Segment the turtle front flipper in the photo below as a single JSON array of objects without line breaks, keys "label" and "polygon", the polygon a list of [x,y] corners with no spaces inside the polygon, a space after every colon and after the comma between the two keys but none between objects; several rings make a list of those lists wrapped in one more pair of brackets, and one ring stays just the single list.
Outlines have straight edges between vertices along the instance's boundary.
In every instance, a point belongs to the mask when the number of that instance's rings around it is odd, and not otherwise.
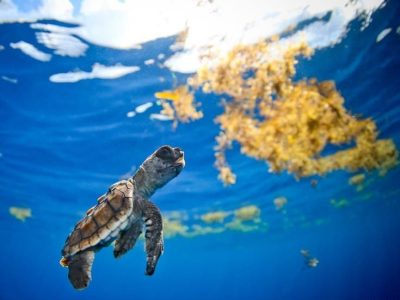
[{"label": "turtle front flipper", "polygon": [[87,287],[92,279],[91,274],[92,265],[94,260],[95,253],[91,250],[86,250],[76,254],[69,259],[67,266],[69,270],[68,277],[71,283],[75,289],[83,289]]},{"label": "turtle front flipper", "polygon": [[117,258],[121,256],[131,249],[135,244],[137,239],[140,235],[142,233],[142,229],[143,225],[141,221],[142,220],[139,220],[131,225],[126,231],[120,233],[116,241],[115,240],[114,253],[114,257]]},{"label": "turtle front flipper", "polygon": [[159,258],[163,252],[164,248],[163,244],[162,223],[162,217],[160,212],[158,208],[154,204],[146,200],[144,210],[143,217],[146,228],[145,236],[146,244],[147,262],[146,271],[145,275],[152,275],[154,272]]}]

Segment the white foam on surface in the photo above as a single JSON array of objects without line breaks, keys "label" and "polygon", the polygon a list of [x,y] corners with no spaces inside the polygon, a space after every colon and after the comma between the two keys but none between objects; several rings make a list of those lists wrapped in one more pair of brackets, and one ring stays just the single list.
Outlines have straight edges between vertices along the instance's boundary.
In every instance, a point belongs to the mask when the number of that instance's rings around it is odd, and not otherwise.
[{"label": "white foam on surface", "polygon": [[44,62],[50,61],[52,56],[39,50],[34,46],[31,44],[24,41],[20,41],[16,43],[10,43],[10,47],[14,49],[18,49],[22,51],[25,54],[29,56],[34,59]]},{"label": "white foam on surface", "polygon": [[143,113],[153,106],[153,103],[152,102],[148,102],[146,103],[145,103],[136,107],[135,110],[136,113]]},{"label": "white foam on surface", "polygon": [[140,70],[140,68],[136,66],[126,66],[119,64],[112,66],[105,66],[97,63],[93,65],[91,72],[81,71],[81,70],[55,74],[50,76],[49,81],[56,83],[72,83],[77,82],[81,80],[93,79],[97,78],[102,79],[114,79],[119,78],[128,74],[136,72]]},{"label": "white foam on surface", "polygon": [[[296,40],[300,34],[315,49],[327,47],[340,42],[347,32],[349,23],[360,16],[364,18],[364,27],[370,23],[372,14],[384,4],[384,0],[361,0],[357,1],[339,0],[332,1],[310,0],[295,1],[291,0],[215,0],[211,1],[199,0],[149,0],[145,1],[133,0],[82,0],[80,7],[74,7],[69,0],[46,0],[28,12],[21,12],[11,0],[6,0],[0,3],[0,21],[6,22],[22,20],[35,20],[49,18],[77,23],[81,25],[73,28],[51,25],[47,25],[48,39],[60,39],[59,35],[49,35],[53,33],[64,34],[62,38],[71,46],[68,51],[57,50],[61,53],[82,53],[83,46],[75,41],[69,40],[64,35],[77,36],[94,44],[117,49],[136,49],[140,44],[160,38],[186,33],[186,38],[179,42],[181,50],[167,60],[166,64],[171,70],[181,72],[194,72],[201,64],[200,58],[206,48],[212,47],[222,55],[239,43],[249,44],[279,34],[303,21],[312,22],[299,31],[294,31],[290,39]],[[80,51],[72,52],[71,47],[81,47]]]},{"label": "white foam on surface", "polygon": [[40,32],[36,34],[38,42],[44,45],[48,48],[53,49],[55,54],[63,56],[78,57],[84,55],[88,45],[82,42],[79,39],[67,34],[61,33],[54,33]]},{"label": "white foam on surface", "polygon": [[53,19],[63,21],[68,21],[73,22],[74,20],[73,14],[74,8],[73,4],[68,0],[46,0],[38,1],[39,5],[27,12],[19,10],[18,6],[14,4],[12,0],[2,0],[0,3],[0,22],[32,22],[36,20],[43,19]]},{"label": "white foam on surface", "polygon": [[88,45],[75,36],[75,32],[77,29],[77,27],[68,27],[50,24],[36,23],[30,25],[31,28],[37,30],[36,35],[37,41],[45,46],[50,49],[54,50],[55,54],[63,56],[78,57],[84,55],[88,47]]},{"label": "white foam on surface", "polygon": [[8,82],[15,84],[19,83],[18,82],[18,81],[17,79],[6,76],[1,76],[1,79]]},{"label": "white foam on surface", "polygon": [[147,59],[149,60],[145,60],[144,63],[146,65],[151,65],[155,63],[155,60],[153,59]]},{"label": "white foam on surface", "polygon": [[129,118],[131,118],[135,116],[136,116],[136,112],[132,111],[128,111],[130,112],[127,112],[126,116]]},{"label": "white foam on surface", "polygon": [[[127,112],[126,116],[129,118],[133,118],[134,117],[138,114],[144,113],[145,112],[154,105],[153,104],[152,102],[148,102],[143,104],[142,104],[136,107],[134,111],[131,111]],[[157,116],[156,117],[157,119]]]},{"label": "white foam on surface", "polygon": [[151,114],[150,117],[151,120],[167,121],[173,120],[172,119],[172,118],[168,116],[161,114]]},{"label": "white foam on surface", "polygon": [[378,43],[384,39],[392,30],[392,28],[387,28],[383,30],[378,34],[378,35],[376,39],[377,44]]}]

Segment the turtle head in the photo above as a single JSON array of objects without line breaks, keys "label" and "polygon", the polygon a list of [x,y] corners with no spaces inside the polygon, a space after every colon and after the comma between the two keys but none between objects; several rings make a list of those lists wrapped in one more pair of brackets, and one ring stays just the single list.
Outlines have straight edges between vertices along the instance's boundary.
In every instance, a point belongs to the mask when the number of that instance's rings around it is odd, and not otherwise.
[{"label": "turtle head", "polygon": [[168,145],[165,145],[156,150],[153,154],[148,157],[142,165],[143,170],[145,173],[145,182],[143,182],[149,190],[149,194],[154,193],[155,189],[159,188],[163,186],[178,175],[182,170],[185,166],[184,153],[180,148],[176,147],[175,148]]}]

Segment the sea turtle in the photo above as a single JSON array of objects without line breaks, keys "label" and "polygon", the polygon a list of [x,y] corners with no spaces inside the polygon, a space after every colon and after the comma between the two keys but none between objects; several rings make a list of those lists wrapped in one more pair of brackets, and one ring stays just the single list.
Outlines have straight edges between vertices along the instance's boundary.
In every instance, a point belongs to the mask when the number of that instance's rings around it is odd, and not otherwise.
[{"label": "sea turtle", "polygon": [[185,164],[183,151],[179,148],[174,148],[170,146],[162,146],[145,160],[133,177],[128,180],[122,180],[110,186],[107,193],[99,197],[96,205],[88,210],[85,217],[77,223],[75,227],[66,240],[62,253],[61,265],[69,269],[68,277],[74,288],[79,289],[86,288],[91,280],[91,270],[95,253],[102,248],[108,246],[115,240],[114,251],[114,256],[118,258],[132,248],[142,232],[142,228],[145,227],[145,238],[147,258],[146,275],[153,275],[158,260],[163,251],[162,219],[159,209],[149,199],[157,189],[163,186],[178,175],[182,170]]}]

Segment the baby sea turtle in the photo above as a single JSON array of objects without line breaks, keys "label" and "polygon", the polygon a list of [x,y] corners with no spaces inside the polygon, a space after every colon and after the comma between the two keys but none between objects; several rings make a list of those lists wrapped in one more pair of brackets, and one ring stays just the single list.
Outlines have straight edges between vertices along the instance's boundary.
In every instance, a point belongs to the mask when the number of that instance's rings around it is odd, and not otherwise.
[{"label": "baby sea turtle", "polygon": [[163,251],[162,219],[159,209],[149,199],[157,189],[163,186],[178,175],[182,170],[185,164],[184,153],[181,149],[168,146],[162,146],[144,161],[134,176],[128,180],[122,180],[112,185],[106,194],[99,197],[96,205],[88,210],[85,217],[77,223],[75,227],[66,240],[62,253],[61,265],[69,268],[68,278],[75,289],[81,289],[86,288],[91,280],[91,270],[94,258],[95,252],[109,245],[115,240],[114,251],[114,257],[119,257],[131,249],[142,232],[142,228],[145,227],[145,238],[147,258],[146,275],[153,275],[158,260]]}]

